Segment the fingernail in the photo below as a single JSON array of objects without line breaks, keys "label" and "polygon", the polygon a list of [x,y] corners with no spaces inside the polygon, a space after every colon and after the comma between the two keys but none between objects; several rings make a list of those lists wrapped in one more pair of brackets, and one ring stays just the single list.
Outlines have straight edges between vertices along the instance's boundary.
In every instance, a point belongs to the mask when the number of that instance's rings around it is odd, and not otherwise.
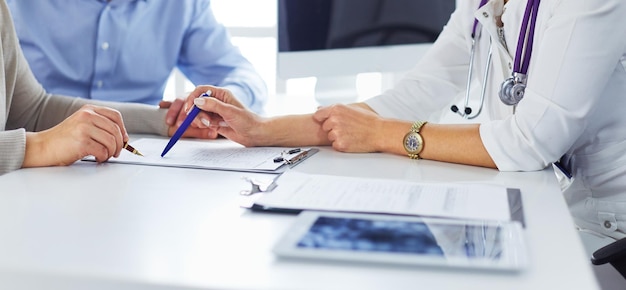
[{"label": "fingernail", "polygon": [[172,125],[174,120],[172,117],[168,117],[170,118],[167,118],[166,122],[168,125]]},{"label": "fingernail", "polygon": [[228,127],[228,125],[225,121],[221,121],[217,124],[219,124],[219,126],[224,127]]},{"label": "fingernail", "polygon": [[203,123],[206,127],[210,127],[210,121],[204,118],[201,118],[201,119],[202,125]]},{"label": "fingernail", "polygon": [[204,105],[205,103],[205,99],[203,98],[198,98],[194,99],[194,104],[200,106]]}]

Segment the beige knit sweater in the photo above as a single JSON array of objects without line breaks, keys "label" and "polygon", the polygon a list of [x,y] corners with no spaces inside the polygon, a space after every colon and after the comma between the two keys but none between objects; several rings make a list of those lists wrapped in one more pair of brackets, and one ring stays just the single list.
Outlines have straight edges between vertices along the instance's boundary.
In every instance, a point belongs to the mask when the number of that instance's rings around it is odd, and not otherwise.
[{"label": "beige knit sweater", "polygon": [[166,110],[147,105],[139,104],[104,102],[48,94],[34,77],[21,51],[9,11],[4,0],[0,0],[0,175],[21,168],[24,158],[26,142],[26,131],[38,131],[50,128],[59,123],[87,103],[107,106],[119,110],[122,114],[126,128],[131,133],[144,133],[166,135],[168,127],[165,123],[165,116]]}]

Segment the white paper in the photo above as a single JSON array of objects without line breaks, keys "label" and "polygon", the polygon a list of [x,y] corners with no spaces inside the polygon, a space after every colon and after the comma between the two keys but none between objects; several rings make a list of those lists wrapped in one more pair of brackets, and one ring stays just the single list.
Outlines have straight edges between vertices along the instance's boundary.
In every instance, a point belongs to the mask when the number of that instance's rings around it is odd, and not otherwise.
[{"label": "white paper", "polygon": [[381,213],[489,220],[507,221],[511,219],[508,200],[507,189],[499,186],[475,184],[436,184],[380,179],[371,179],[322,175],[315,175],[292,172],[286,172],[277,181],[277,188],[256,200],[257,205],[274,208],[321,210],[375,213]]},{"label": "white paper", "polygon": [[[217,169],[243,171],[256,171],[272,173],[284,165],[284,162],[274,162],[274,158],[281,156],[281,152],[293,148],[271,147],[254,147],[248,148],[227,140],[179,140],[164,157],[160,156],[169,140],[153,138],[142,138],[129,143],[145,156],[137,156],[123,149],[118,158],[112,158],[107,162],[162,166],[209,169]],[[94,160],[93,156],[85,160]],[[302,150],[310,150],[310,148],[302,148]]]}]

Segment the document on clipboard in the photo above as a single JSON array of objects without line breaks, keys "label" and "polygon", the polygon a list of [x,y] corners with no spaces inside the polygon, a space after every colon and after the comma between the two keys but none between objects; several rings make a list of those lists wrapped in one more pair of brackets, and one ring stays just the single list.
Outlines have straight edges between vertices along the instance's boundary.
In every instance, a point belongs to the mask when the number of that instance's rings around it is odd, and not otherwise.
[{"label": "document on clipboard", "polygon": [[[319,151],[315,148],[253,147],[247,148],[239,144],[225,139],[213,140],[180,140],[176,145],[164,158],[159,155],[169,140],[156,138],[142,138],[132,142],[133,146],[145,156],[139,156],[123,150],[118,158],[111,158],[107,162],[156,166],[207,169],[252,172],[273,173],[278,174],[298,164]],[[95,161],[95,157],[89,156],[83,161]]]},{"label": "document on clipboard", "polygon": [[251,207],[251,210],[289,212],[295,213],[304,210],[391,214],[463,219],[504,221],[517,220],[524,226],[524,217],[520,190],[501,186],[481,184],[429,183],[422,183],[400,180],[379,179],[307,174],[296,172],[285,172],[276,181],[276,188],[255,200]]}]

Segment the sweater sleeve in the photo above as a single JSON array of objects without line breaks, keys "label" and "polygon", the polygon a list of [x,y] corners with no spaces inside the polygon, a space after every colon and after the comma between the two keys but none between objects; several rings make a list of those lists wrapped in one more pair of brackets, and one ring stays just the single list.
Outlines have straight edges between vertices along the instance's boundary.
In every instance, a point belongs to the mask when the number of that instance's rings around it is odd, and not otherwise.
[{"label": "sweater sleeve", "polygon": [[0,4],[0,110],[0,175],[21,168],[26,146],[26,130],[19,128],[10,129],[6,131],[8,126],[10,128],[8,117],[11,111],[15,86],[16,82],[19,77],[17,73],[19,65],[19,60],[17,56],[19,49],[9,12],[5,2],[3,0]]},{"label": "sweater sleeve", "polygon": [[21,168],[23,162],[26,142],[25,137],[25,129],[16,129],[18,130],[4,131],[0,131],[0,175]]},{"label": "sweater sleeve", "polygon": [[166,109],[160,109],[156,106],[134,103],[126,103],[99,101],[56,95],[48,95],[46,100],[42,107],[42,112],[34,129],[36,131],[44,130],[54,126],[62,121],[83,106],[89,104],[97,105],[112,108],[118,110],[122,115],[126,129],[130,133],[154,134],[159,135],[166,136],[168,132],[168,127],[165,121]]}]

